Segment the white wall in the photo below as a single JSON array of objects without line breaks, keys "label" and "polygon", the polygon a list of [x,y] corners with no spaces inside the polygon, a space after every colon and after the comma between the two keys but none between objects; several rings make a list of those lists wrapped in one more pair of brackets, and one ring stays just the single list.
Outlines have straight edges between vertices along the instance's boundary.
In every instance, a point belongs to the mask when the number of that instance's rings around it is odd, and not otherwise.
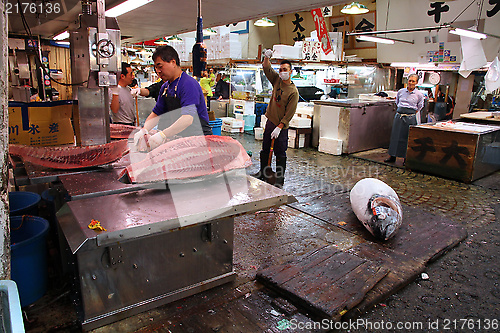
[{"label": "white wall", "polygon": [[[426,0],[377,0],[377,30],[385,30],[437,26],[444,23],[449,23],[453,20],[470,4],[472,0],[464,0],[446,1],[445,5],[449,5],[449,11],[441,14],[441,20],[436,24],[434,16],[430,16],[426,13],[433,8],[429,7],[432,1]],[[397,62],[418,62],[419,55],[426,54],[428,50],[438,50],[438,44],[424,44],[424,38],[429,32],[411,32],[407,33],[388,34],[387,37],[415,41],[415,45],[397,42],[393,45],[377,44],[377,54],[378,62],[384,63]],[[484,32],[500,35],[500,12],[489,19],[485,13],[495,7],[485,0],[480,18],[484,20]],[[438,34],[439,40],[445,42],[445,49],[451,50],[451,54],[457,56],[457,64],[462,60],[460,42],[448,42],[448,34],[447,29],[441,29]],[[500,49],[500,39],[488,37],[482,44],[488,61],[492,61]],[[474,21],[478,15],[478,6],[473,3],[456,21],[457,25],[462,21]],[[389,17],[386,25],[387,12]],[[435,30],[430,35],[436,35]]]}]

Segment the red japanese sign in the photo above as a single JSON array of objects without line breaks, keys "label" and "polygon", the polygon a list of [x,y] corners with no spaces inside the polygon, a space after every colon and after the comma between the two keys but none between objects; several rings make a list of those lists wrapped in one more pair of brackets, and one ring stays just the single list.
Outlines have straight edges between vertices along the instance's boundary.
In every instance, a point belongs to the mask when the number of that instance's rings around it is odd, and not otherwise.
[{"label": "red japanese sign", "polygon": [[321,42],[321,46],[325,54],[332,52],[332,48],[330,39],[328,33],[327,27],[325,22],[321,8],[317,8],[317,9],[310,10],[314,20],[319,41]]}]

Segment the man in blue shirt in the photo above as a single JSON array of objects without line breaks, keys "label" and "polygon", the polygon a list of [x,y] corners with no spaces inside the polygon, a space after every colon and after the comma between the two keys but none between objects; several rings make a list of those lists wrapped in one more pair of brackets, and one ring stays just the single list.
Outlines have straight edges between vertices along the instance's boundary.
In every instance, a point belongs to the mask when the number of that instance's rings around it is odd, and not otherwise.
[{"label": "man in blue shirt", "polygon": [[[160,90],[160,95],[153,110],[146,120],[144,128],[134,135],[134,143],[138,146],[139,150],[145,150],[148,145],[150,150],[155,148],[166,142],[167,138],[177,135],[181,136],[212,135],[205,100],[202,90],[198,82],[194,78],[183,72],[179,65],[180,64],[178,55],[174,48],[167,45],[158,48],[152,56],[158,76],[165,82]],[[149,131],[157,125],[160,131],[149,137]]]},{"label": "man in blue shirt", "polygon": [[392,163],[396,161],[396,157],[401,157],[406,158],[406,153],[408,140],[409,126],[417,124],[417,113],[420,117],[419,111],[424,107],[424,97],[422,93],[415,88],[418,81],[418,75],[412,73],[408,78],[407,88],[400,89],[397,94],[396,99],[397,112],[394,118],[388,153],[390,157],[384,161]]}]

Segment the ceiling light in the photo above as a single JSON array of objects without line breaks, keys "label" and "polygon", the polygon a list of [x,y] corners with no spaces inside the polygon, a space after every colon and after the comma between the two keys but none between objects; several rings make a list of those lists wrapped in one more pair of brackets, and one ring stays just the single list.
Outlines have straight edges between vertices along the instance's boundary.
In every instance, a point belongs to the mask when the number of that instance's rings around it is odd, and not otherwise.
[{"label": "ceiling light", "polygon": [[144,5],[153,1],[153,0],[128,0],[110,9],[106,10],[105,15],[105,16],[110,17],[117,17],[123,14],[133,10]]},{"label": "ceiling light", "polygon": [[357,2],[353,2],[350,4],[345,6],[341,9],[341,13],[348,14],[361,14],[369,12],[369,10],[366,6],[361,4]]},{"label": "ceiling light", "polygon": [[394,44],[395,42],[394,40],[390,39],[382,38],[378,37],[361,35],[362,36],[356,36],[357,41],[358,40],[374,42],[379,43],[390,44]]},{"label": "ceiling light", "polygon": [[160,38],[156,40],[155,39],[154,44],[159,45],[167,45],[168,43],[168,41],[164,38]]},{"label": "ceiling light", "polygon": [[142,64],[143,60],[140,58],[136,56],[135,58],[130,61],[130,63],[137,64]]},{"label": "ceiling light", "polygon": [[203,34],[208,36],[209,35],[215,35],[217,34],[217,30],[216,32],[215,30],[211,28],[208,28],[203,30]]},{"label": "ceiling light", "polygon": [[65,31],[57,35],[52,38],[54,40],[63,40],[69,38],[70,35],[68,31]]},{"label": "ceiling light", "polygon": [[174,35],[172,36],[168,38],[167,37],[167,41],[182,41],[182,37],[181,39],[178,35]]},{"label": "ceiling light", "polygon": [[254,22],[254,25],[257,26],[266,27],[275,26],[275,23],[271,20],[266,17],[264,17]]},{"label": "ceiling light", "polygon": [[476,39],[486,39],[488,35],[474,31],[473,30],[456,28],[453,28],[449,30],[449,34],[450,33]]}]

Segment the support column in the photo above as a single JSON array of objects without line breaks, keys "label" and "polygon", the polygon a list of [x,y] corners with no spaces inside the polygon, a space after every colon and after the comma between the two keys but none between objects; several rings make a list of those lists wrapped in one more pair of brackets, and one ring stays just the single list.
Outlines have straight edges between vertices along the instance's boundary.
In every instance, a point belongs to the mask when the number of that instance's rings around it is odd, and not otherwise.
[{"label": "support column", "polygon": [[8,171],[7,167],[8,147],[8,33],[7,29],[8,17],[5,10],[6,6],[6,0],[0,0],[0,103],[1,107],[0,118],[0,172],[1,176],[0,181],[0,279],[10,279],[10,238],[8,198]]}]

